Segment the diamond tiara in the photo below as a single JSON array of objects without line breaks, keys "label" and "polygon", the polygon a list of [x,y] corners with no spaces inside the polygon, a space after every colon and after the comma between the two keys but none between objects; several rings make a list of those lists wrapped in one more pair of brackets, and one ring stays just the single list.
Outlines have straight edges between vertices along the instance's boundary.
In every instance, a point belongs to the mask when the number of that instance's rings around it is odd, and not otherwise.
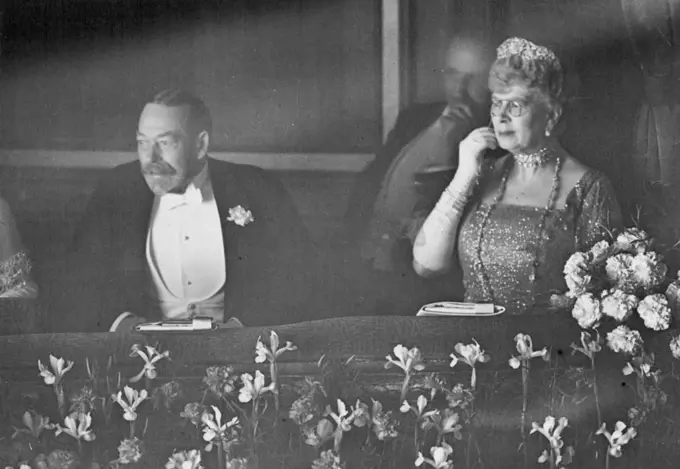
[{"label": "diamond tiara", "polygon": [[532,42],[522,38],[514,37],[506,40],[497,48],[497,59],[504,59],[511,56],[519,55],[523,60],[530,61],[542,61],[559,71],[563,70],[561,64],[555,53],[546,47],[537,45]]}]

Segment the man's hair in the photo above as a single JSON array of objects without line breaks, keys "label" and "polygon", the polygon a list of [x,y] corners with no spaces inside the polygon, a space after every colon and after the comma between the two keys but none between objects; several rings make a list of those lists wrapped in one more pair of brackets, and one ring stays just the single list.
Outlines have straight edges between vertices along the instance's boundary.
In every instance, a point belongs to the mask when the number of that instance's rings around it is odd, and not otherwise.
[{"label": "man's hair", "polygon": [[212,134],[212,119],[208,108],[202,100],[190,92],[180,89],[166,89],[156,94],[149,103],[164,105],[170,107],[181,107],[186,106],[189,111],[189,115],[188,119],[190,127],[198,134],[205,130],[208,134]]},{"label": "man's hair", "polygon": [[485,32],[465,30],[447,36],[447,48],[455,47],[464,47],[466,46],[475,48],[482,55],[484,59],[488,61],[489,65],[494,61],[494,49],[490,40],[486,37]]}]

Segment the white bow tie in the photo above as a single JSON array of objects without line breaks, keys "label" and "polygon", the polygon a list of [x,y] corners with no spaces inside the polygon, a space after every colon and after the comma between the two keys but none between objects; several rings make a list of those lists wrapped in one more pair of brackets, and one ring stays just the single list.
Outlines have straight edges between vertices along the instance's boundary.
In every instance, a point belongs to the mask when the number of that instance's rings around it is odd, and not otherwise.
[{"label": "white bow tie", "polygon": [[162,207],[169,210],[184,205],[198,205],[203,202],[203,196],[201,190],[196,187],[192,183],[183,194],[177,194],[169,193],[162,196],[160,200]]}]

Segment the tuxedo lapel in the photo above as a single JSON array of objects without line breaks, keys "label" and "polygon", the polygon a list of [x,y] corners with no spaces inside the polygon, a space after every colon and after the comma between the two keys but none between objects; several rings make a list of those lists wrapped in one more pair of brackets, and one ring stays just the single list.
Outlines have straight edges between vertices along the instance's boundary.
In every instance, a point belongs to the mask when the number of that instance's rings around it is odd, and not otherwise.
[{"label": "tuxedo lapel", "polygon": [[149,188],[140,172],[132,180],[133,182],[126,195],[129,197],[127,207],[130,218],[128,221],[128,243],[130,254],[142,261],[142,265],[145,265],[146,253],[146,242],[154,199],[154,194]]},{"label": "tuxedo lapel", "polygon": [[250,209],[250,200],[246,188],[242,186],[231,170],[230,165],[209,157],[208,162],[209,175],[220,219],[224,243],[227,283],[225,290],[225,305],[232,301],[233,296],[241,291],[243,277],[242,266],[249,256],[249,237],[243,235],[246,229],[229,220],[229,209],[239,206]]}]

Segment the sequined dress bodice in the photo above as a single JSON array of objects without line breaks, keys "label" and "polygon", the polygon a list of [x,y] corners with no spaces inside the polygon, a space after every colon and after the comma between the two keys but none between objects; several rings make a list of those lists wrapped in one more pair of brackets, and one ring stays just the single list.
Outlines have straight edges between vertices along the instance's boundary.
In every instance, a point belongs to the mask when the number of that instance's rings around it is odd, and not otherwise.
[{"label": "sequined dress bodice", "polygon": [[567,289],[562,273],[566,261],[575,251],[586,249],[603,237],[605,231],[620,224],[620,212],[610,183],[601,173],[591,170],[584,175],[568,196],[565,206],[551,211],[547,216],[543,232],[539,239],[539,223],[545,208],[498,203],[490,214],[479,243],[480,228],[486,204],[476,204],[464,217],[458,237],[458,255],[463,274],[466,302],[493,302],[507,307],[509,313],[520,313],[533,307],[548,306],[551,292],[562,292]]}]

